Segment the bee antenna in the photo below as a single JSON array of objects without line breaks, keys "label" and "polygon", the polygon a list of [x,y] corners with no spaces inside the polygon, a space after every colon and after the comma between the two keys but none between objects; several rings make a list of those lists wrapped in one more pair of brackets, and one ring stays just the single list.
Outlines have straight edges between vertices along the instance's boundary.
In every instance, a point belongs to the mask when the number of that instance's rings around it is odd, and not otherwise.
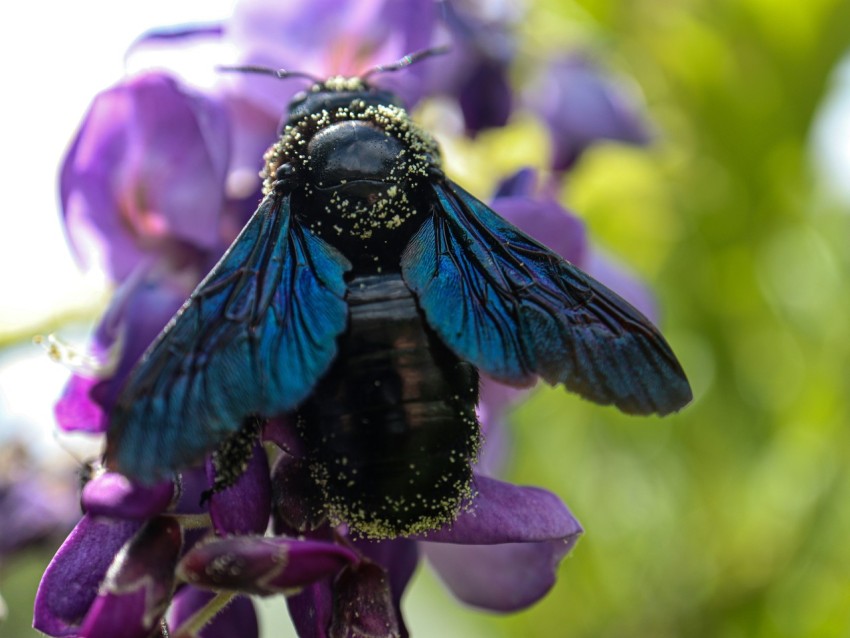
[{"label": "bee antenna", "polygon": [[444,45],[422,50],[406,55],[395,62],[388,64],[375,66],[364,73],[360,78],[364,80],[370,76],[378,73],[393,72],[407,67],[424,59],[448,53],[450,50],[450,46]]},{"label": "bee antenna", "polygon": [[320,79],[308,73],[299,71],[290,71],[283,69],[275,69],[267,67],[251,65],[233,66],[225,66],[216,66],[216,71],[227,72],[249,73],[267,75],[281,79],[285,79],[293,77],[300,77],[308,79],[315,83],[321,82]]}]

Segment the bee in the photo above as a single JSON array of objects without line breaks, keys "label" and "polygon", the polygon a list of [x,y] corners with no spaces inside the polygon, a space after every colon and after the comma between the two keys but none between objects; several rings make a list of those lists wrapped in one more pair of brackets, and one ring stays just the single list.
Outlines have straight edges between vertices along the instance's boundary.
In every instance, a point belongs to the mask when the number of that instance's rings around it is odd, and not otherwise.
[{"label": "bee", "polygon": [[[265,153],[264,199],[236,240],[160,334],[130,374],[111,414],[106,453],[107,465],[147,483],[197,463],[259,418],[287,415],[294,421],[319,507],[331,523],[345,523],[355,534],[377,538],[424,533],[452,520],[472,493],[472,469],[480,439],[476,413],[480,372],[513,386],[529,386],[539,378],[630,414],[669,414],[691,401],[691,390],[679,362],[656,327],[622,298],[516,228],[444,175],[436,140],[413,122],[396,96],[371,84],[365,76],[318,81],[292,101],[280,139]],[[237,69],[291,75],[250,66]]]}]

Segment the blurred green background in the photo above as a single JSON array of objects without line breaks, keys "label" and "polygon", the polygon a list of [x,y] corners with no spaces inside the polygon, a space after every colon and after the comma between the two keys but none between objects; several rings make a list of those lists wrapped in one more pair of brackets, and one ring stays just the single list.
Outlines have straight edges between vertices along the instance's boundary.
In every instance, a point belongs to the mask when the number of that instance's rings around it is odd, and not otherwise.
[{"label": "blurred green background", "polygon": [[[636,80],[658,132],[655,145],[643,150],[606,143],[587,153],[568,182],[563,201],[586,220],[593,240],[640,272],[658,294],[662,328],[690,376],[697,399],[683,413],[664,419],[629,418],[553,389],[541,389],[512,413],[513,454],[506,477],[514,482],[544,486],[562,496],[585,527],[586,534],[560,569],[559,582],[549,596],[531,610],[510,616],[493,616],[463,608],[421,567],[406,602],[408,623],[416,636],[715,637],[834,637],[850,635],[850,433],[848,426],[850,315],[848,238],[850,210],[824,195],[811,158],[812,123],[842,56],[850,50],[850,4],[845,0],[588,0],[576,1],[539,0],[523,26],[523,54],[587,46],[618,73]],[[30,554],[5,567],[0,586],[10,608],[27,609],[47,556]],[[515,130],[482,136],[468,158],[485,157],[517,131],[539,140],[520,116]],[[24,636],[29,617],[0,626],[1,636]],[[505,161],[505,171],[529,159],[518,154]]]}]

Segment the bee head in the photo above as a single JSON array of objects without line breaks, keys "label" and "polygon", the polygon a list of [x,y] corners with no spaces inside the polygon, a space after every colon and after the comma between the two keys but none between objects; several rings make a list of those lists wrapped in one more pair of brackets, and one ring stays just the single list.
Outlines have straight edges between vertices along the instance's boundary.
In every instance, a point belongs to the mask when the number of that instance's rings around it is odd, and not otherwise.
[{"label": "bee head", "polygon": [[402,106],[396,96],[390,92],[372,86],[360,77],[347,77],[337,76],[313,84],[308,91],[301,92],[294,97],[289,106],[289,123],[297,121],[307,116],[324,112],[333,112],[357,102],[364,106]]}]

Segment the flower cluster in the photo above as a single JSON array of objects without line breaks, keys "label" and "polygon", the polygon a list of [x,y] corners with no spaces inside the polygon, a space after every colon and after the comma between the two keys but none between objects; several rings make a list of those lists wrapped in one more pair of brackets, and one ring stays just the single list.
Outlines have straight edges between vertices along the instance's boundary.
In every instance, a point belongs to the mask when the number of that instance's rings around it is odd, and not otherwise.
[{"label": "flower cluster", "polygon": [[[184,472],[172,481],[145,487],[111,472],[100,473],[85,486],[82,498],[84,515],[46,570],[36,599],[35,627],[50,636],[151,636],[166,624],[171,636],[197,636],[258,635],[251,595],[284,594],[299,636],[407,636],[399,601],[420,557],[425,556],[459,600],[484,609],[513,611],[537,602],[553,585],[557,566],[581,534],[581,527],[558,497],[539,488],[515,486],[495,479],[504,454],[501,431],[505,411],[518,392],[484,379],[479,413],[486,444],[474,472],[475,497],[450,525],[421,536],[366,541],[314,514],[308,477],[290,424],[283,418],[266,424],[245,472],[232,487],[214,492],[215,464]],[[66,157],[61,176],[61,200],[67,234],[81,264],[102,269],[116,285],[115,297],[94,332],[90,352],[101,364],[95,374],[74,374],[55,409],[61,428],[102,434],[119,391],[133,365],[238,233],[259,200],[262,154],[274,141],[281,112],[299,85],[243,75],[230,76],[214,90],[202,92],[163,72],[149,72],[129,78],[96,97]],[[486,15],[474,1],[413,2],[324,0],[307,5],[242,0],[224,27],[168,35],[225,38],[239,56],[238,63],[295,69],[321,76],[358,73],[426,47],[452,42],[451,62],[438,66],[424,63],[376,81],[399,94],[410,108],[426,96],[445,95],[456,101],[469,134],[505,123],[518,105],[507,76],[515,51],[512,29],[518,14]],[[593,263],[582,224],[555,199],[560,174],[597,138],[643,143],[646,129],[613,83],[583,59],[565,58],[554,63],[538,99],[529,101],[552,131],[552,178],[543,184],[527,169],[503,182],[491,204],[498,213],[578,265]],[[166,39],[154,31],[147,41]]]}]

